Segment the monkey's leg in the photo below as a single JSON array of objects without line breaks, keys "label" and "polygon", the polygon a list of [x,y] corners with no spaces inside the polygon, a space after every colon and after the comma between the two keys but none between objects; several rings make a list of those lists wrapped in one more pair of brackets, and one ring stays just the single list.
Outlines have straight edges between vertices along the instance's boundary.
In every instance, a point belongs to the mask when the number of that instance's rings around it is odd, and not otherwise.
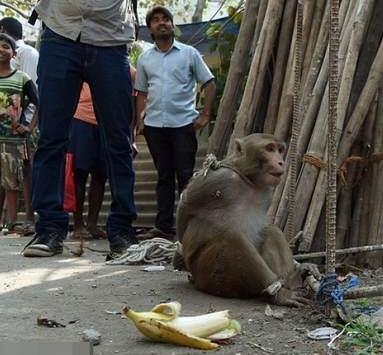
[{"label": "monkey's leg", "polygon": [[296,269],[292,253],[288,243],[284,234],[277,226],[273,225],[269,225],[260,232],[263,242],[258,250],[272,271],[284,280],[294,273]]},{"label": "monkey's leg", "polygon": [[278,280],[278,276],[269,267],[253,244],[243,235],[229,229],[224,229],[221,227],[199,219],[193,219],[188,225],[183,237],[183,253],[186,266],[192,275],[195,286],[199,289],[210,294],[225,297],[249,297],[259,295],[268,287]]}]

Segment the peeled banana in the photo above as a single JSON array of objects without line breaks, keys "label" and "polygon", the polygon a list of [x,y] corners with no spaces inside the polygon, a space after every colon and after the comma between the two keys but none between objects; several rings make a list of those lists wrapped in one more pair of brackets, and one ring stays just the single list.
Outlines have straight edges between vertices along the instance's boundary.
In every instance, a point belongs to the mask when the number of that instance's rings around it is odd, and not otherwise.
[{"label": "peeled banana", "polygon": [[218,340],[227,339],[239,334],[241,328],[238,322],[229,318],[229,313],[227,310],[196,316],[190,316],[180,317],[181,304],[177,302],[172,302],[168,303],[163,303],[156,306],[149,312],[136,312],[126,306],[123,310],[123,314],[128,318],[131,319],[140,332],[149,338],[155,341],[164,342],[205,350],[210,350],[218,348],[218,344],[213,342]]}]

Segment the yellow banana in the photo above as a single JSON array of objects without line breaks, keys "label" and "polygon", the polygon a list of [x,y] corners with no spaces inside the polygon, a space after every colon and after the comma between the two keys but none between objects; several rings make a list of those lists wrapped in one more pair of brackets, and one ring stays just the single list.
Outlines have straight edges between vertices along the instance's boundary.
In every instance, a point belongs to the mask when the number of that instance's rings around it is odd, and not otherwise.
[{"label": "yellow banana", "polygon": [[155,341],[165,342],[206,350],[216,349],[218,345],[210,340],[226,339],[238,334],[240,331],[240,326],[238,322],[230,319],[228,311],[223,311],[192,317],[178,317],[182,306],[177,302],[158,304],[149,312],[136,312],[126,307],[123,309],[123,313],[127,318],[131,319],[142,334]]}]

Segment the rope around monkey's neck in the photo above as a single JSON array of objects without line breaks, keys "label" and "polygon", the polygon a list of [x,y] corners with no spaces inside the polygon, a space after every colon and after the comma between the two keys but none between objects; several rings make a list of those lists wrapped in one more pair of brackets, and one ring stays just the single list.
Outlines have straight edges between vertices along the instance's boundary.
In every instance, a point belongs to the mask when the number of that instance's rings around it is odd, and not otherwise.
[{"label": "rope around monkey's neck", "polygon": [[231,170],[237,174],[242,180],[253,188],[255,187],[254,183],[237,169],[233,166],[232,165],[226,164],[222,161],[219,161],[215,155],[213,154],[208,154],[203,164],[203,166],[201,170],[194,175],[197,176],[201,175],[204,177],[206,177],[210,170],[217,170],[221,168],[226,168]]}]

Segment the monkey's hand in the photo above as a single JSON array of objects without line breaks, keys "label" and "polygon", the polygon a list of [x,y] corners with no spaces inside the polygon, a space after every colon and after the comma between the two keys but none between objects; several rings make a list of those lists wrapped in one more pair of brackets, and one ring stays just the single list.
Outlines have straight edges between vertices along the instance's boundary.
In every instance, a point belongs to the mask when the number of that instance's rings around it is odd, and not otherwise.
[{"label": "monkey's hand", "polygon": [[309,274],[315,277],[315,279],[320,280],[322,276],[318,269],[317,265],[310,263],[296,263],[296,267],[302,276],[304,276],[307,274]]},{"label": "monkey's hand", "polygon": [[309,300],[304,297],[303,296],[300,292],[290,290],[283,287],[273,296],[273,300],[275,304],[284,306],[293,307],[301,307],[309,303]]}]

